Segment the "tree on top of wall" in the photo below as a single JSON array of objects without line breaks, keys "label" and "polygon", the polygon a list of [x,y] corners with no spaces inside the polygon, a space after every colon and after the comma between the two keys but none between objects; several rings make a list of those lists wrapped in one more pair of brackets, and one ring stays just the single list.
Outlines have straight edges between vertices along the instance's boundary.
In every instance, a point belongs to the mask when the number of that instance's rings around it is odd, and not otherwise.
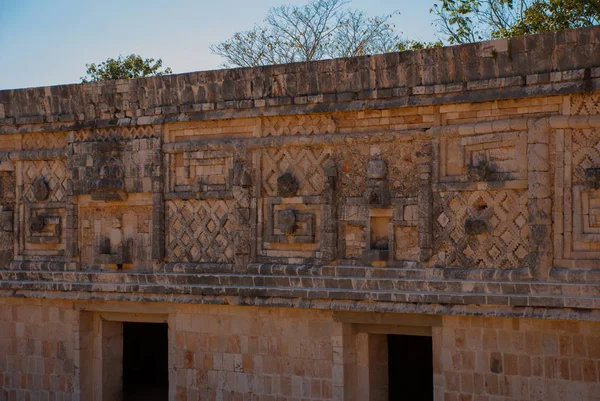
[{"label": "tree on top of wall", "polygon": [[153,76],[159,76],[172,73],[172,70],[168,67],[162,70],[162,59],[155,60],[149,57],[145,59],[138,55],[132,54],[125,57],[120,55],[117,59],[110,58],[98,64],[92,63],[86,65],[86,77],[81,77],[82,83],[122,79],[126,79],[139,78]]},{"label": "tree on top of wall", "polygon": [[433,44],[402,40],[391,20],[398,12],[373,17],[360,10],[354,10],[348,7],[350,0],[310,0],[307,4],[299,6],[293,5],[284,5],[270,9],[263,23],[247,31],[237,32],[230,39],[210,47],[211,52],[224,58],[223,67],[249,67],[263,65],[317,60],[329,58],[358,56],[432,46]]},{"label": "tree on top of wall", "polygon": [[435,22],[440,32],[450,44],[455,44],[467,43],[491,39],[541,33],[573,28],[592,26],[600,23],[600,0],[440,0],[430,11],[438,17]]}]

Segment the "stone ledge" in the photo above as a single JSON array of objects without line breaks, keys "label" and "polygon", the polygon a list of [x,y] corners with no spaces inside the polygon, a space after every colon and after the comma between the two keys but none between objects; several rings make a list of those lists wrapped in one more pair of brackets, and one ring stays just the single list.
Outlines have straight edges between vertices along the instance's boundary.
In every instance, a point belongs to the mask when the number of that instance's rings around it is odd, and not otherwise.
[{"label": "stone ledge", "polygon": [[189,294],[201,296],[213,295],[305,298],[310,299],[319,298],[323,299],[366,300],[389,302],[414,302],[431,303],[524,306],[539,306],[559,308],[574,307],[585,309],[600,309],[600,286],[585,284],[569,284],[553,282],[535,282],[525,283],[438,279],[406,278],[399,279],[356,277],[312,276],[291,276],[271,271],[260,274],[236,274],[229,272],[208,274],[202,273],[190,274],[178,273],[60,272],[28,271],[0,271],[0,288],[17,290],[21,289],[42,291],[117,292],[180,294]]},{"label": "stone ledge", "polygon": [[[138,125],[180,121],[185,118],[196,119],[228,118],[233,116],[231,110],[252,111],[238,115],[268,115],[271,111],[280,115],[291,107],[290,113],[412,106],[552,94],[558,94],[593,89],[600,74],[600,54],[597,50],[600,39],[600,26],[435,49],[303,63],[199,72],[140,79],[0,91],[0,125],[17,126],[52,124],[73,129],[85,128],[91,121],[110,121],[111,125],[130,121]],[[563,43],[566,36],[576,38],[575,42]]]},{"label": "stone ledge", "polygon": [[180,293],[174,294],[109,293],[93,291],[87,292],[44,291],[20,289],[4,289],[0,287],[0,297],[8,297],[42,299],[55,299],[79,301],[97,300],[102,301],[155,302],[219,305],[256,306],[310,309],[316,309],[336,311],[413,313],[436,315],[478,316],[496,317],[535,318],[557,320],[600,321],[600,310],[580,309],[576,307],[564,308],[553,308],[534,306],[504,306],[437,304],[430,304],[403,302],[356,301],[338,300],[286,298],[275,296],[266,297],[209,295],[201,296]]},{"label": "stone ledge", "polygon": [[73,120],[62,119],[59,123],[54,118],[41,116],[33,122],[17,121],[11,117],[0,121],[0,134],[10,134],[51,131],[57,131],[166,124],[170,123],[267,116],[373,110],[397,108],[493,101],[541,96],[561,95],[600,90],[600,78],[594,78],[553,83],[498,87],[490,90],[478,89],[466,89],[460,92],[434,93],[427,92],[422,95],[416,95],[409,91],[407,95],[382,99],[364,96],[362,100],[348,100],[344,93],[331,95],[328,102],[313,104],[297,103],[295,99],[268,107],[256,106],[257,101],[231,102],[215,110],[199,112],[189,110],[185,105],[169,107],[180,109],[177,113],[127,118],[109,118],[105,119],[87,118],[84,114]]}]

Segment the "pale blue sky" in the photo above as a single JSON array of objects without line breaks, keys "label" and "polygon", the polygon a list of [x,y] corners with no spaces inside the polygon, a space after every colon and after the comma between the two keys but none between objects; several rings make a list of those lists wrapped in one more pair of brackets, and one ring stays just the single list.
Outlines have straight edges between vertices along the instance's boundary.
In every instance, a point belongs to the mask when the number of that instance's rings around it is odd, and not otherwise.
[{"label": "pale blue sky", "polygon": [[[268,8],[286,3],[303,4],[306,0],[172,0],[95,0],[0,0],[0,89],[41,86],[80,82],[80,77],[85,75],[85,63],[104,61],[109,57],[134,53],[147,57],[159,58],[176,73],[205,70],[218,68],[222,60],[210,53],[208,47],[230,37],[234,32],[248,29],[263,20]],[[431,41],[436,39],[436,28],[431,25],[433,16],[428,12],[436,0],[353,0],[351,6],[374,16],[399,10],[402,14],[394,19],[396,26],[407,38]]]}]

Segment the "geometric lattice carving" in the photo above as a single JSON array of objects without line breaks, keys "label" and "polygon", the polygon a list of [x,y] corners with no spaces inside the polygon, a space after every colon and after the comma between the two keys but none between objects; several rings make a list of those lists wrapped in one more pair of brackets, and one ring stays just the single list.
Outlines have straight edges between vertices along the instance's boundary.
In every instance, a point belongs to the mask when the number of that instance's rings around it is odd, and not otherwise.
[{"label": "geometric lattice carving", "polygon": [[44,179],[49,190],[49,195],[46,199],[51,202],[60,202],[66,200],[67,188],[67,170],[65,160],[38,160],[36,161],[23,161],[23,193],[25,201],[30,202],[37,202],[38,200],[35,195],[34,186],[35,182],[40,178]]},{"label": "geometric lattice carving", "polygon": [[336,129],[335,121],[329,115],[321,114],[313,114],[311,115],[301,115],[281,117],[270,117],[264,118],[262,129],[263,136],[299,135],[312,134],[323,134],[334,133]]},{"label": "geometric lattice carving", "polygon": [[[525,191],[502,190],[498,191],[439,192],[434,194],[434,245],[438,252],[439,262],[447,266],[456,267],[483,267],[516,268],[524,266],[524,259],[528,254],[527,196]],[[478,230],[470,235],[465,231],[474,222],[486,226],[486,230]]]},{"label": "geometric lattice carving", "polygon": [[322,148],[269,148],[262,151],[262,180],[264,191],[266,196],[278,196],[278,178],[285,173],[291,173],[298,182],[299,186],[297,195],[315,195],[319,194],[323,191],[324,177],[324,168],[330,155],[330,150]]},{"label": "geometric lattice carving", "polygon": [[598,260],[600,256],[600,191],[595,180],[596,173],[600,165],[600,129],[570,129],[564,131],[564,140],[557,141],[557,154],[568,163],[563,154],[571,154],[570,165],[564,166],[558,166],[557,173],[555,200],[556,212],[563,215],[563,225],[557,225],[555,229],[556,245],[555,249],[556,265],[572,267],[570,260],[578,260],[577,267],[581,268],[598,267]]},{"label": "geometric lattice carving", "polygon": [[600,114],[600,95],[572,95],[571,98],[571,115],[596,115]]},{"label": "geometric lattice carving", "polygon": [[167,260],[174,262],[232,262],[234,258],[234,245],[232,233],[233,200],[211,200],[175,200],[167,202]]},{"label": "geometric lattice carving", "polygon": [[583,185],[588,181],[587,177],[586,170],[600,167],[600,131],[592,129],[581,129],[577,130],[571,130],[572,144],[572,160],[573,170],[572,185]]},{"label": "geometric lattice carving", "polygon": [[24,150],[51,149],[61,149],[67,147],[67,137],[66,133],[62,132],[46,132],[44,133],[32,133],[23,135],[22,144]]},{"label": "geometric lattice carving", "polygon": [[146,126],[124,127],[115,128],[97,129],[74,131],[74,142],[101,142],[117,140],[123,140],[142,139],[156,137],[158,137],[157,128],[153,126],[148,125]]}]

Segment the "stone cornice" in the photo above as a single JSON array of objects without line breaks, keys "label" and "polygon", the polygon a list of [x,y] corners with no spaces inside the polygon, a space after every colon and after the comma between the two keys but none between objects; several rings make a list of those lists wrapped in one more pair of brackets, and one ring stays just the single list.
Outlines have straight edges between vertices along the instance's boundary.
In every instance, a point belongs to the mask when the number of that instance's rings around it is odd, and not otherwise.
[{"label": "stone cornice", "polygon": [[10,133],[154,124],[197,120],[387,108],[484,101],[586,92],[600,89],[600,27],[587,28],[441,48],[343,59],[248,68],[188,73],[159,77],[0,91],[0,133]]}]

